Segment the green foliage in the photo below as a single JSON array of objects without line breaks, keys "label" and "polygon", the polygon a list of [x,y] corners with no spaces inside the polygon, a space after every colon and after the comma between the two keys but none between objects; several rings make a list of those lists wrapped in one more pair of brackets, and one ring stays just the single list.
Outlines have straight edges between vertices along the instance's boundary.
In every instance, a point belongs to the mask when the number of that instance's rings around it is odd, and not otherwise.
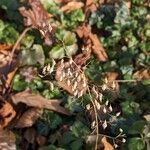
[{"label": "green foliage", "polygon": [[21,59],[21,64],[24,65],[36,65],[38,63],[42,66],[43,66],[45,61],[45,57],[42,46],[38,44],[34,44],[30,49],[23,49],[21,52],[21,57],[20,61]]},{"label": "green foliage", "polygon": [[4,23],[1,19],[0,21],[0,43],[14,44],[17,39],[19,35],[19,34],[14,27],[7,23]]},{"label": "green foliage", "polygon": [[74,123],[70,128],[70,130],[73,132],[71,133],[77,137],[83,137],[87,136],[90,132],[89,128],[82,123],[83,122],[78,121],[74,122]]},{"label": "green foliage", "polygon": [[145,144],[141,138],[132,138],[129,140],[128,149],[131,150],[144,150],[145,148]]},{"label": "green foliage", "polygon": [[46,111],[45,111],[43,115],[44,120],[48,123],[50,129],[55,129],[59,126],[60,126],[61,123],[62,125],[62,118],[58,115],[52,112]]},{"label": "green foliage", "polygon": [[61,19],[62,23],[63,24],[65,28],[75,28],[80,25],[81,22],[82,24],[83,20],[84,22],[85,16],[82,10],[83,9],[78,9],[76,10],[75,10],[69,13],[67,13],[63,15],[61,15]]},{"label": "green foliage", "polygon": [[52,48],[50,52],[49,51],[49,56],[52,58],[56,59],[60,59],[66,56],[69,57],[70,57],[76,53],[78,49],[78,47],[76,43],[77,42],[76,35],[72,32],[61,29],[59,29],[56,34],[57,39],[60,41],[60,44],[58,44]]},{"label": "green foliage", "polygon": [[19,74],[18,74],[14,77],[13,82],[13,90],[18,91],[22,91],[26,89],[27,85],[27,83],[23,80]]}]

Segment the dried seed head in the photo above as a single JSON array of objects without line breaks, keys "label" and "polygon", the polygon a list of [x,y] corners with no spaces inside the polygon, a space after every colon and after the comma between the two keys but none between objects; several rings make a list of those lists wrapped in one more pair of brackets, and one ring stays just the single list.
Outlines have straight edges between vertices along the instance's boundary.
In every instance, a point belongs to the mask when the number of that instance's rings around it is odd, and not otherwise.
[{"label": "dried seed head", "polygon": [[60,79],[60,81],[63,81],[63,76],[61,76]]},{"label": "dried seed head", "polygon": [[73,63],[73,59],[71,58],[70,57],[69,64],[71,65]]},{"label": "dried seed head", "polygon": [[106,119],[102,125],[103,129],[106,129],[107,127],[107,122]]},{"label": "dried seed head", "polygon": [[95,119],[91,124],[92,127],[95,127],[96,124]]},{"label": "dried seed head", "polygon": [[60,64],[61,68],[64,68],[64,60],[62,58]]},{"label": "dried seed head", "polygon": [[112,106],[110,104],[109,109],[111,113],[112,111]]},{"label": "dried seed head", "polygon": [[106,115],[107,111],[105,107],[104,106],[103,111]]},{"label": "dried seed head", "polygon": [[66,74],[63,70],[62,75],[62,77],[65,78],[66,76]]},{"label": "dried seed head", "polygon": [[108,99],[105,103],[105,104],[107,107],[109,103]]},{"label": "dried seed head", "polygon": [[74,94],[73,92],[74,96],[77,96],[78,92],[78,90],[75,90]]},{"label": "dried seed head", "polygon": [[117,112],[119,113],[116,113],[116,117],[120,116],[121,112]]},{"label": "dried seed head", "polygon": [[114,147],[117,148],[119,146],[116,144],[114,144]]},{"label": "dried seed head", "polygon": [[77,78],[79,74],[78,73],[77,71],[75,74],[76,79]]},{"label": "dried seed head", "polygon": [[77,78],[77,82],[80,82],[81,81],[81,77],[80,74]]},{"label": "dried seed head", "polygon": [[126,141],[126,139],[123,138],[122,141],[124,144]]},{"label": "dried seed head", "polygon": [[123,130],[122,127],[121,129],[120,127],[119,130],[122,134]]},{"label": "dried seed head", "polygon": [[99,99],[101,103],[102,102],[102,98],[103,96],[101,92],[99,95]]},{"label": "dried seed head", "polygon": [[101,105],[100,104],[97,100],[95,100],[95,104],[98,110],[100,110]]},{"label": "dried seed head", "polygon": [[90,110],[91,106],[90,108],[90,104],[87,104],[86,107],[87,110]]},{"label": "dried seed head", "polygon": [[102,85],[102,89],[104,92],[107,88],[107,85],[105,84]]},{"label": "dried seed head", "polygon": [[73,87],[74,88],[76,89],[77,87],[77,82],[75,80]]},{"label": "dried seed head", "polygon": [[42,74],[44,74],[45,76],[46,72],[46,68],[47,70],[46,65],[42,70]]},{"label": "dried seed head", "polygon": [[71,83],[69,79],[67,80],[67,84],[69,87]]}]

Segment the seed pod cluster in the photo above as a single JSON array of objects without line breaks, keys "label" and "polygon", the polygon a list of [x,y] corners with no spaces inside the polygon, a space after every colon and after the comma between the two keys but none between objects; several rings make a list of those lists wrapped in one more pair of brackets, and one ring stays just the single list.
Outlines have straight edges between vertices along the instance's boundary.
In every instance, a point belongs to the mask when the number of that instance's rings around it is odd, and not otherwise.
[{"label": "seed pod cluster", "polygon": [[87,80],[85,75],[82,71],[80,67],[75,64],[71,58],[68,62],[64,62],[62,59],[58,64],[56,72],[56,76],[55,77],[58,82],[58,85],[71,94],[75,96],[81,97],[86,92],[87,88]]}]

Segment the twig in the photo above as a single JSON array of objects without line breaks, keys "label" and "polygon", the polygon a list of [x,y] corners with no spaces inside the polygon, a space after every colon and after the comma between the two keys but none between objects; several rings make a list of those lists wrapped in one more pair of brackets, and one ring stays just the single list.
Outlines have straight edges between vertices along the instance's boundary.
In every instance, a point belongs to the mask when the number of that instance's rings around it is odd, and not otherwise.
[{"label": "twig", "polygon": [[30,29],[31,31],[31,27],[29,27],[25,29],[21,34],[14,45],[12,49],[12,51],[10,55],[9,66],[11,64],[14,53],[20,42],[25,35]]},{"label": "twig", "polygon": [[96,107],[92,99],[92,97],[88,86],[88,89],[87,89],[89,93],[91,100],[94,110],[95,115],[96,127],[96,133],[97,131],[96,139],[95,150],[99,149],[98,148],[97,145],[98,147],[98,141],[99,135],[98,137],[99,132],[98,123],[98,119],[97,114]]}]

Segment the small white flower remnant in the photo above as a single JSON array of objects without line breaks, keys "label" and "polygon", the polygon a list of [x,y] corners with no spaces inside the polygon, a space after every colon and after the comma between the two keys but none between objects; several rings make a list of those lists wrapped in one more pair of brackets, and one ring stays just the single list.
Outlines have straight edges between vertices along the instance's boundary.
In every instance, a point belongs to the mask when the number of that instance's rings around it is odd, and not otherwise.
[{"label": "small white flower remnant", "polygon": [[123,138],[122,141],[124,144],[126,141],[126,139]]},{"label": "small white flower remnant", "polygon": [[102,89],[104,92],[107,88],[107,85],[105,84],[102,85]]},{"label": "small white flower remnant", "polygon": [[107,122],[106,119],[102,125],[103,129],[106,129],[107,127]]},{"label": "small white flower remnant", "polygon": [[91,107],[90,104],[87,104],[86,107],[87,110],[90,110]]},{"label": "small white flower remnant", "polygon": [[109,107],[110,112],[112,112],[112,109],[113,111],[111,104]]},{"label": "small white flower remnant", "polygon": [[114,148],[117,148],[119,146],[116,144],[114,144]]},{"label": "small white flower remnant", "polygon": [[99,93],[99,99],[101,103],[102,101],[102,97],[103,97],[102,93]]},{"label": "small white flower remnant", "polygon": [[105,103],[105,104],[107,107],[109,103],[108,99]]},{"label": "small white flower remnant", "polygon": [[96,100],[95,99],[95,104],[98,110],[100,110],[101,106],[99,102]]},{"label": "small white flower remnant", "polygon": [[121,128],[119,128],[119,130],[122,134],[123,133],[123,129]]},{"label": "small white flower remnant", "polygon": [[104,106],[103,111],[106,115],[107,111],[105,107]]},{"label": "small white flower remnant", "polygon": [[91,127],[94,128],[96,124],[95,120],[91,123]]},{"label": "small white flower remnant", "polygon": [[121,112],[117,112],[119,113],[116,113],[116,117],[120,116]]}]

